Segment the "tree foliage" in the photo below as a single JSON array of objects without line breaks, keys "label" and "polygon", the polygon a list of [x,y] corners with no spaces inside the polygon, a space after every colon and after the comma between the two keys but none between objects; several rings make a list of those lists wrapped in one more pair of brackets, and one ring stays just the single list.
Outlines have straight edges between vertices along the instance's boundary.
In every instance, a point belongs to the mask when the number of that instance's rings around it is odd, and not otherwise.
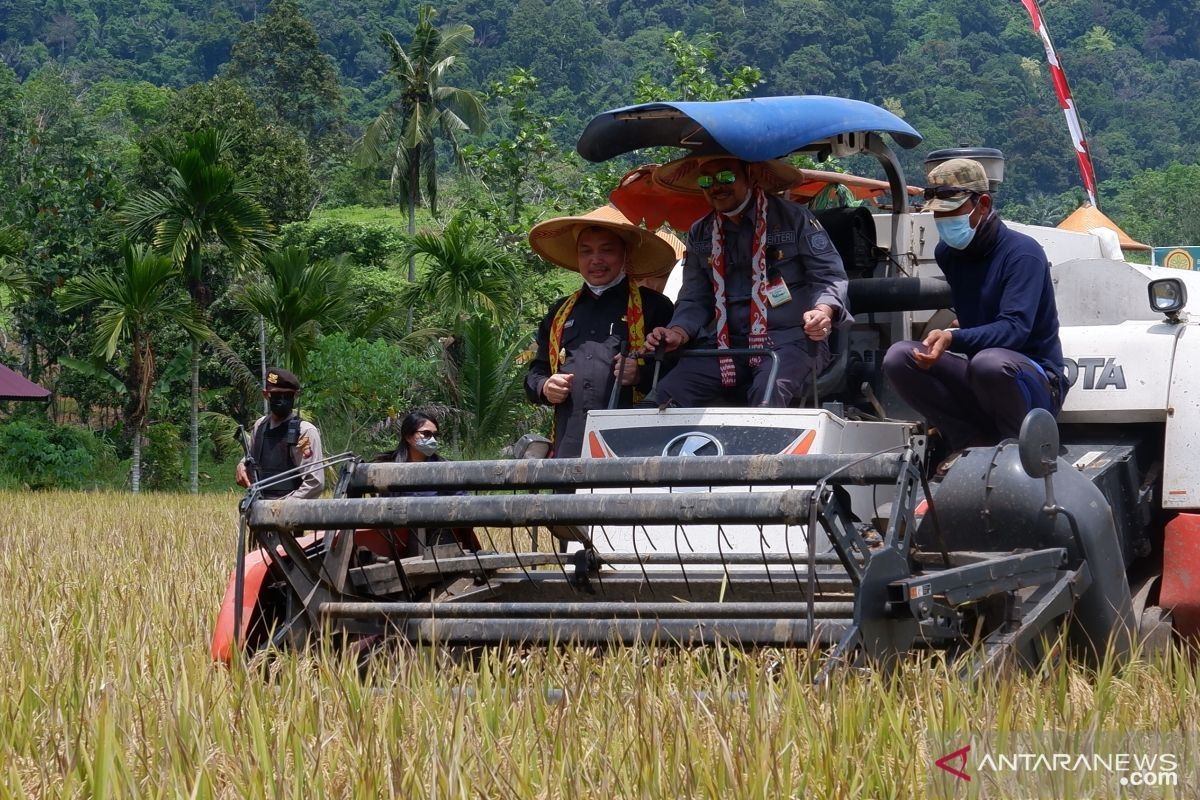
[{"label": "tree foliage", "polygon": [[301,133],[310,147],[338,134],[342,121],[343,106],[336,65],[330,56],[321,51],[319,37],[311,22],[305,18],[295,0],[272,0],[266,14],[244,25],[233,48],[227,71],[228,76],[245,84],[259,107],[269,109],[273,119],[286,123]]}]

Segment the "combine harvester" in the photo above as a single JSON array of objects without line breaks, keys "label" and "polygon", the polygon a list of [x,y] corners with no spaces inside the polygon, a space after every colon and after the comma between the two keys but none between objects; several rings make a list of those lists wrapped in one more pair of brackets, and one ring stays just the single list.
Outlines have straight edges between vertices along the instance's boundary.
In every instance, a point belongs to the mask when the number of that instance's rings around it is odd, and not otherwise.
[{"label": "combine harvester", "polygon": [[[1200,330],[1181,312],[1196,275],[1106,259],[1097,236],[1017,225],[1042,242],[1051,258],[1071,390],[1058,421],[1039,411],[1027,418],[1020,440],[966,451],[931,485],[922,429],[878,374],[888,344],[946,324],[951,296],[931,257],[938,237],[930,215],[910,209],[903,168],[883,137],[911,149],[921,136],[901,119],[871,104],[829,97],[781,97],[711,103],[655,103],[610,111],[590,122],[577,149],[594,162],[653,145],[725,151],[752,162],[801,152],[817,159],[868,155],[879,161],[890,189],[891,210],[839,209],[821,215],[846,263],[855,323],[832,339],[836,358],[820,377],[811,408],[611,410],[589,414],[583,459],[399,464],[346,460],[332,500],[262,500],[253,486],[243,504],[238,560],[212,642],[214,659],[271,646],[300,646],[321,635],[371,643],[383,637],[437,645],[658,643],[683,645],[832,646],[829,664],[882,661],[916,648],[974,649],[973,669],[1016,658],[1035,663],[1065,622],[1074,645],[1126,652],[1138,636],[1158,646],[1171,640],[1172,622],[1182,636],[1200,632],[1200,484],[1191,454],[1200,451]],[[1001,181],[1003,163],[994,150],[942,153],[979,157]],[[434,488],[450,496],[404,497],[399,493]],[[448,528],[462,544],[438,544]],[[474,531],[487,549],[473,549]]]}]

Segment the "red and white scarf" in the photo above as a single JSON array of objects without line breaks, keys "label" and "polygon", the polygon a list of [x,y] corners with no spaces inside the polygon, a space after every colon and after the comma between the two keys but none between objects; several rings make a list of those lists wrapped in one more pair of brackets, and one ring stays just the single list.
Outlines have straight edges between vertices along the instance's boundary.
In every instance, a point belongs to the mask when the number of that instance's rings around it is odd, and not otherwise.
[{"label": "red and white scarf", "polygon": [[[754,239],[751,264],[753,281],[753,287],[751,292],[749,348],[765,348],[768,344],[768,315],[766,265],[767,196],[761,188],[754,188],[752,197],[755,207]],[[711,278],[715,297],[715,320],[718,349],[730,349],[730,339],[726,295],[726,280],[727,262],[724,244],[723,226],[720,212],[714,212],[710,265],[712,272]],[[733,358],[723,356],[719,361],[722,387],[731,388],[736,385],[736,372]],[[755,366],[761,359],[755,356],[750,363]]]}]

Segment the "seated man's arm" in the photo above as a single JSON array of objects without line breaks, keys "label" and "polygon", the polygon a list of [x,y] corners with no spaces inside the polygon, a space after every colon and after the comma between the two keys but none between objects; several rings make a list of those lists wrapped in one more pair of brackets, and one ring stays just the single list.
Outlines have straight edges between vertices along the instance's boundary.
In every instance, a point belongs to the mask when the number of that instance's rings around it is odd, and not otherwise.
[{"label": "seated man's arm", "polygon": [[[669,326],[673,315],[674,304],[666,297],[657,293],[643,292],[643,307],[645,318],[645,328],[647,333],[656,328]],[[645,356],[641,359],[642,365],[638,374],[637,387],[644,396],[653,388],[655,358],[653,352],[653,348],[649,348]],[[666,356],[659,370],[660,379],[666,374],[675,360],[675,356]]]},{"label": "seated man's arm", "polygon": [[715,299],[712,286],[711,269],[708,263],[708,253],[696,244],[701,232],[702,225],[698,221],[689,234],[681,287],[672,317],[666,327],[678,327],[686,336],[688,341],[695,341],[702,329],[713,320],[715,305]]},{"label": "seated man's arm", "polygon": [[849,314],[847,298],[848,282],[843,263],[827,232],[807,209],[803,209],[799,222],[797,246],[801,260],[804,265],[805,278],[810,288],[811,308],[820,308],[827,313],[835,324],[853,321]]}]

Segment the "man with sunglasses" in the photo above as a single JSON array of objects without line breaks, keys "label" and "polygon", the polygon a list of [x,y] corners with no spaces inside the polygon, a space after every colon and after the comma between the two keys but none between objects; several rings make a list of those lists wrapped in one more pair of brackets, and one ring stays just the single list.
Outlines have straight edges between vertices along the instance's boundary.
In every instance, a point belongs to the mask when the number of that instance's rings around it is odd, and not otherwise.
[{"label": "man with sunglasses", "polygon": [[[779,359],[778,377],[771,393],[771,406],[785,407],[804,396],[820,371],[832,361],[828,340],[836,324],[847,323],[845,270],[828,234],[807,208],[775,195],[802,179],[798,171],[782,160],[749,163],[729,156],[693,156],[663,165],[654,172],[654,181],[677,192],[702,193],[712,211],[693,224],[689,233],[682,286],[670,324],[646,335],[648,350],[663,345],[668,352],[690,343],[719,349],[758,348],[773,350]],[[720,396],[758,406],[768,394],[771,359],[756,357],[684,358],[645,400],[644,405],[691,407],[704,406]]]},{"label": "man with sunglasses", "polygon": [[1025,415],[1036,406],[1058,415],[1066,390],[1059,324],[1047,257],[1039,242],[1004,225],[994,210],[985,168],[973,159],[953,159],[936,165],[929,173],[924,210],[931,211],[940,237],[934,256],[951,287],[959,327],[930,331],[923,340],[893,343],[885,357],[882,369],[902,398],[940,434],[943,448],[951,453],[967,447],[989,445],[1018,434]]}]

